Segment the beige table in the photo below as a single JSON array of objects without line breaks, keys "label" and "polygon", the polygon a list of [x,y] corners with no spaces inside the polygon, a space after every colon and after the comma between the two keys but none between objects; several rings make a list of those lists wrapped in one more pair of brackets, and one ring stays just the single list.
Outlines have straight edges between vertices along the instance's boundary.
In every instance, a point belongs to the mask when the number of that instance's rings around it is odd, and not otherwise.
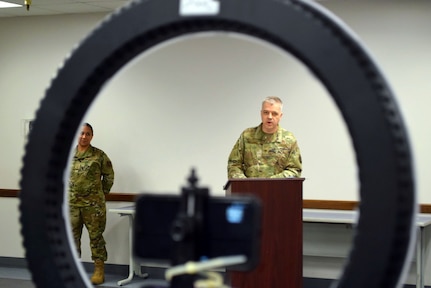
[{"label": "beige table", "polygon": [[[417,232],[416,245],[416,288],[424,288],[424,259],[428,244],[426,240],[424,231],[431,226],[431,214],[420,213],[416,217],[416,228]],[[303,209],[303,222],[316,223],[328,223],[355,224],[358,216],[358,211],[346,210],[315,209]]]}]

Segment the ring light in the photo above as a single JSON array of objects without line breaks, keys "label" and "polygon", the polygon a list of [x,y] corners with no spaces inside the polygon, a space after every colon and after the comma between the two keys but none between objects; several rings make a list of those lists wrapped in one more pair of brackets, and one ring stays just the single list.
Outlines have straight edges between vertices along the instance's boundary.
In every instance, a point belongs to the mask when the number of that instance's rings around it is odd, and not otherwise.
[{"label": "ring light", "polygon": [[28,264],[37,287],[84,287],[88,284],[82,278],[69,242],[65,213],[65,171],[71,147],[77,130],[87,110],[101,88],[115,73],[140,53],[167,40],[183,35],[209,31],[234,32],[259,38],[292,54],[305,64],[323,84],[332,96],[345,120],[355,149],[360,181],[360,212],[352,249],[341,277],[333,286],[340,287],[396,287],[405,271],[405,264],[409,258],[415,209],[415,202],[412,158],[405,127],[390,88],[373,61],[359,42],[339,21],[317,5],[307,1],[250,0],[246,1],[185,0],[181,1],[163,0],[144,0],[133,2],[110,16],[85,39],[79,45],[59,70],[41,103],[26,147],[21,182],[20,207],[22,231]]}]

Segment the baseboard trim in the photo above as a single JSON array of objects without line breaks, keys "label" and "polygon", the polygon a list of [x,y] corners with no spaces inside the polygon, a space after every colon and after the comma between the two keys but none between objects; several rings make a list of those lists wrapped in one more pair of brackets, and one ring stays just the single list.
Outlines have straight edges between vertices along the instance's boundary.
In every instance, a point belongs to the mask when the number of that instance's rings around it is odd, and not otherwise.
[{"label": "baseboard trim", "polygon": [[[28,269],[28,264],[26,258],[12,257],[0,257],[0,267],[4,267],[19,268]],[[129,269],[128,265],[112,264],[105,264],[105,271],[110,274],[127,275],[129,271],[128,269]],[[91,272],[94,268],[93,263],[89,262],[82,262],[85,271]]]},{"label": "baseboard trim", "polygon": [[13,257],[0,257],[0,267],[4,267],[21,268],[28,268],[27,262],[25,258]]},{"label": "baseboard trim", "polygon": [[[334,281],[334,279],[311,278],[303,278],[303,288],[325,288],[330,287],[330,286]],[[415,288],[416,286],[417,285],[410,284],[406,284],[402,287],[405,288]],[[431,286],[424,286],[424,288],[431,288]]]}]

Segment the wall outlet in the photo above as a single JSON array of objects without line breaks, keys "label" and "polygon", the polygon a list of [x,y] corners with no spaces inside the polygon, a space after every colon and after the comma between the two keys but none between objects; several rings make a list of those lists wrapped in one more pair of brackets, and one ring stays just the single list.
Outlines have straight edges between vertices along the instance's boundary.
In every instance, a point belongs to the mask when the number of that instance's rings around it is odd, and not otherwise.
[{"label": "wall outlet", "polygon": [[32,119],[23,119],[23,127],[24,137],[27,138],[32,128],[32,126],[34,122],[34,120]]}]

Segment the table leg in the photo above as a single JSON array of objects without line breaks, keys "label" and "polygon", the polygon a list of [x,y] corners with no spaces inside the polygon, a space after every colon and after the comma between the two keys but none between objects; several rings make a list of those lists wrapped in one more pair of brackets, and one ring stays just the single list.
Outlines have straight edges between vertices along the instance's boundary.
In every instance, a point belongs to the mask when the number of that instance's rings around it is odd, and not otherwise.
[{"label": "table leg", "polygon": [[423,242],[424,244],[424,238],[423,227],[418,227],[417,229],[417,233],[416,254],[416,287],[419,288],[424,288],[424,274],[423,268],[424,262],[423,258],[424,254],[424,247]]},{"label": "table leg", "polygon": [[127,214],[129,221],[129,273],[128,278],[119,281],[116,283],[120,286],[122,286],[131,282],[135,274],[140,277],[143,278],[147,278],[148,274],[147,273],[143,273],[142,274],[140,265],[134,260],[133,253],[133,245],[132,247],[133,239],[133,215],[129,214]]}]

